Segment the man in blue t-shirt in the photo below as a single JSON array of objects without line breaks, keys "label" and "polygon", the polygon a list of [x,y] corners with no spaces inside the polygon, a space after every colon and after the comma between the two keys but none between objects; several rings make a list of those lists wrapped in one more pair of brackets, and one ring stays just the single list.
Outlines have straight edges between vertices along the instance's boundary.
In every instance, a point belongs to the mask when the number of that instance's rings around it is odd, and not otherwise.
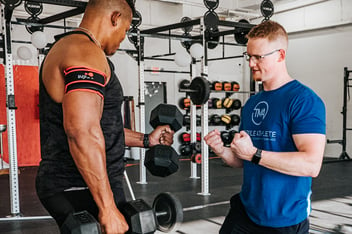
[{"label": "man in blue t-shirt", "polygon": [[288,37],[286,31],[280,24],[270,20],[253,27],[246,37],[248,37],[247,52],[243,53],[249,63],[254,81],[262,81],[263,90],[249,99],[242,109],[240,132],[235,135],[230,148],[224,147],[218,130],[211,131],[204,139],[211,149],[229,165],[233,167],[243,167],[244,173],[242,191],[231,198],[231,208],[221,228],[220,233],[308,233],[309,229],[308,217],[311,210],[310,202],[312,177],[318,176],[322,163],[323,154],[325,146],[326,120],[325,106],[321,99],[310,89],[291,77],[287,72],[286,63],[286,53],[288,46]]}]

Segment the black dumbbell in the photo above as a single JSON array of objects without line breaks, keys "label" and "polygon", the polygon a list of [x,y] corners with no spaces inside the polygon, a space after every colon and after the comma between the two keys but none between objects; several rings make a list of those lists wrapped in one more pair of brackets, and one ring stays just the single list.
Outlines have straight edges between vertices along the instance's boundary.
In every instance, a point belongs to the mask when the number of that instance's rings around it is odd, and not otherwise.
[{"label": "black dumbbell", "polygon": [[[158,195],[154,200],[152,208],[142,199],[138,199],[127,202],[118,208],[124,216],[129,226],[128,234],[147,233],[154,233],[157,229],[163,232],[169,232],[174,230],[183,220],[183,212],[181,203],[178,198],[170,193],[166,192]],[[92,215],[86,211],[79,211],[81,212],[72,213],[67,217],[60,229],[61,234],[100,234],[102,233],[100,225]]]},{"label": "black dumbbell", "polygon": [[230,133],[226,131],[221,131],[220,135],[223,142],[225,146],[229,146],[231,144],[232,140]]},{"label": "black dumbbell", "polygon": [[231,143],[236,133],[238,133],[238,131],[237,131],[233,129],[234,130],[230,130],[229,132],[231,141]]},{"label": "black dumbbell", "polygon": [[[170,175],[174,173],[178,170],[178,163],[179,157],[177,153],[171,146],[161,145],[157,145],[152,147],[146,152],[144,164],[150,173],[155,176],[165,177]],[[183,115],[176,106],[168,104],[160,104],[152,110],[150,118],[150,125],[154,128],[161,125],[169,125],[172,130],[176,132],[182,127],[183,121]]]}]

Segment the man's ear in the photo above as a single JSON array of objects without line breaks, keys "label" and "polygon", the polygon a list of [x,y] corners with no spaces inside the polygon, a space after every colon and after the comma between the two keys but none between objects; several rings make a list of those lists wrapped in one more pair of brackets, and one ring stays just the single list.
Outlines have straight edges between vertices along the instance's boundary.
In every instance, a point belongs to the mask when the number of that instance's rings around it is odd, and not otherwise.
[{"label": "man's ear", "polygon": [[280,49],[279,52],[279,56],[280,54],[279,60],[280,62],[285,60],[286,56],[286,51],[284,49]]},{"label": "man's ear", "polygon": [[117,11],[114,11],[111,15],[111,22],[113,26],[116,26],[119,19],[120,19],[121,15],[121,13]]}]

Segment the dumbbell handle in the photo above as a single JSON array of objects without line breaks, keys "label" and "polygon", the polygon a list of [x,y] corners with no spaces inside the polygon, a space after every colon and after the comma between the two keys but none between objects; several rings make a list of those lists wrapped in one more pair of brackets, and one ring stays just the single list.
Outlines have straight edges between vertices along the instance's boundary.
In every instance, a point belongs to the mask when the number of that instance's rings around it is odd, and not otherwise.
[{"label": "dumbbell handle", "polygon": [[169,214],[165,211],[163,212],[157,212],[155,213],[156,217],[158,217],[167,215]]},{"label": "dumbbell handle", "polygon": [[128,178],[127,172],[125,169],[124,174],[126,181],[130,194],[132,198],[132,200],[136,200],[135,197],[132,187],[130,183],[129,176]]}]

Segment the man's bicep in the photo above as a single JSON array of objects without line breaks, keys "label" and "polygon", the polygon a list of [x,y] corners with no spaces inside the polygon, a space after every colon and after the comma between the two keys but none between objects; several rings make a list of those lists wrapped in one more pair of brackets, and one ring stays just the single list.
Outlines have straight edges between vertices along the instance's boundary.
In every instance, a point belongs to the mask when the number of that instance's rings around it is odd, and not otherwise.
[{"label": "man's bicep", "polygon": [[310,154],[323,156],[324,151],[325,147],[326,137],[324,134],[296,134],[292,136],[294,137],[293,138],[296,146],[299,152],[303,152],[310,153]]},{"label": "man's bicep", "polygon": [[64,126],[66,133],[74,133],[78,131],[82,131],[87,130],[91,127],[100,125],[100,121],[102,113],[103,105],[103,101],[100,95],[91,92],[79,91],[74,91],[76,92],[71,92],[64,95],[62,106],[63,106],[63,116]]}]

